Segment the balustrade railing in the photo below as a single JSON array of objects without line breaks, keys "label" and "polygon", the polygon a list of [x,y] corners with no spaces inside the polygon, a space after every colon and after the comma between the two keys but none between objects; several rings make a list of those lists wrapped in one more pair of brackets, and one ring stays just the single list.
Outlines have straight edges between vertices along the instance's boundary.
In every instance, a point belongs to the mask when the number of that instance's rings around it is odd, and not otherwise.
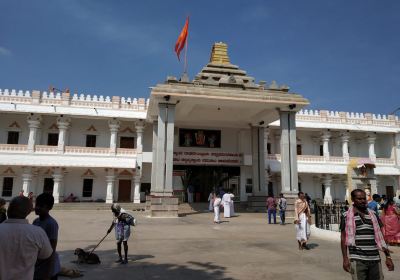
[{"label": "balustrade railing", "polygon": [[27,150],[27,145],[11,144],[0,144],[0,151],[11,152],[26,152]]},{"label": "balustrade railing", "polygon": [[333,204],[327,205],[317,201],[314,202],[315,223],[316,227],[322,229],[334,231],[339,231],[339,227],[342,214],[347,211],[348,207],[344,202],[334,202]]},{"label": "balustrade railing", "polygon": [[102,154],[100,155],[109,154],[110,152],[110,148],[106,147],[90,147],[72,146],[65,146],[65,154]]}]

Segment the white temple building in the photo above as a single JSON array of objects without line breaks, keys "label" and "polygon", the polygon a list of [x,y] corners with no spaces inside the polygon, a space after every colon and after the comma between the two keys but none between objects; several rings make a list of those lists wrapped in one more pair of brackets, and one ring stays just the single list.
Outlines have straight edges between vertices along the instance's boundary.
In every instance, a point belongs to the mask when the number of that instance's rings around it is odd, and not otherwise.
[{"label": "white temple building", "polygon": [[400,194],[400,122],[397,116],[362,113],[307,110],[308,100],[289,91],[289,87],[261,81],[257,84],[246,72],[231,64],[224,44],[215,44],[210,62],[191,82],[185,76],[180,80],[169,76],[166,82],[153,87],[149,99],[38,91],[0,90],[0,196],[8,200],[22,190],[26,193],[52,192],[57,203],[72,193],[82,201],[102,201],[109,203],[116,201],[139,203],[145,199],[145,193],[157,197],[177,197],[183,200],[188,186],[193,193],[195,201],[205,201],[213,188],[223,187],[232,191],[236,199],[245,202],[255,197],[270,194],[306,192],[313,198],[323,199],[327,203],[337,200],[343,201],[350,190],[356,188],[368,189],[372,192],[392,196]]}]

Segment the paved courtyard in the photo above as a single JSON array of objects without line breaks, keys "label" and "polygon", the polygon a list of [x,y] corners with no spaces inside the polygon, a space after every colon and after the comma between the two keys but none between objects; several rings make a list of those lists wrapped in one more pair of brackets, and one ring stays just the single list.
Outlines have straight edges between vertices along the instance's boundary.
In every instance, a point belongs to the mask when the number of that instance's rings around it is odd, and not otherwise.
[{"label": "paved courtyard", "polygon": [[[60,229],[58,247],[62,266],[80,269],[84,274],[83,279],[224,279],[325,279],[350,279],[350,275],[346,274],[341,267],[341,254],[339,244],[314,238],[310,240],[311,251],[298,251],[293,224],[284,226],[267,224],[264,215],[259,213],[241,213],[239,217],[224,220],[223,224],[217,225],[212,224],[212,214],[204,212],[191,214],[180,218],[149,219],[144,212],[135,214],[139,222],[129,241],[129,263],[125,265],[113,263],[117,258],[114,234],[110,234],[96,251],[102,261],[101,265],[79,265],[72,262],[76,259],[72,252],[78,247],[88,249],[93,247],[104,235],[112,220],[111,211],[99,210],[71,211],[53,210],[53,216],[59,221]],[[397,279],[400,266],[399,256],[400,248],[392,248],[394,252],[393,257],[397,271],[389,273],[385,266],[384,271],[386,279]],[[31,214],[30,221],[35,217]]]}]

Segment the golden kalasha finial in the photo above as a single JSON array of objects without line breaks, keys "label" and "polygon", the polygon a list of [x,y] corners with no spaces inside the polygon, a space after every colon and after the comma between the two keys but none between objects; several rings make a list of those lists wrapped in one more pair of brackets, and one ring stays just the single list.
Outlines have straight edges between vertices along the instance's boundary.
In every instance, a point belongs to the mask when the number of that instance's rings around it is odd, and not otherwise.
[{"label": "golden kalasha finial", "polygon": [[226,43],[220,42],[218,43],[214,43],[212,50],[210,59],[210,63],[225,64],[230,64],[230,61],[227,50],[228,47]]}]

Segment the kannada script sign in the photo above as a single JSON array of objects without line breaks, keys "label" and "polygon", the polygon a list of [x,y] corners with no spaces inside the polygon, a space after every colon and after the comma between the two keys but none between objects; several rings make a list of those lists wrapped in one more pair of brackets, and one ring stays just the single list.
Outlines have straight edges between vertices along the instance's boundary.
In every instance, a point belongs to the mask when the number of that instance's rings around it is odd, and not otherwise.
[{"label": "kannada script sign", "polygon": [[235,165],[237,166],[242,164],[242,157],[243,157],[241,153],[215,152],[207,152],[175,151],[173,157],[173,164],[176,165],[228,165],[230,166]]}]

